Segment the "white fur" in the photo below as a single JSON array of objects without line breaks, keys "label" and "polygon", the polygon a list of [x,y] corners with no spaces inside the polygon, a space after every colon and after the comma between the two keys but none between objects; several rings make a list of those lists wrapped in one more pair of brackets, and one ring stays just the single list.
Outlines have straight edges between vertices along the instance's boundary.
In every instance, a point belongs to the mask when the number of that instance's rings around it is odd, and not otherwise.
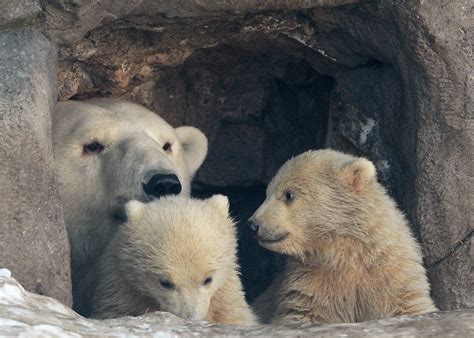
[{"label": "white fur", "polygon": [[[92,306],[92,316],[98,318],[111,318],[128,315],[138,315],[158,310],[170,312],[187,319],[204,320],[217,323],[238,324],[248,325],[255,323],[255,317],[245,300],[238,274],[236,229],[229,216],[227,196],[217,195],[207,200],[200,200],[174,196],[165,197],[146,204],[134,201],[127,203],[127,222],[122,224],[110,243],[101,259],[98,269],[99,282],[94,294]],[[163,282],[169,283],[168,287],[162,285]]]},{"label": "white fur", "polygon": [[[257,299],[254,307],[261,320],[274,324],[293,325],[312,325],[320,323],[356,322],[402,315],[415,315],[437,310],[430,297],[430,288],[422,262],[420,247],[411,233],[407,220],[376,179],[375,166],[368,160],[331,150],[319,150],[304,153],[290,160],[283,165],[268,186],[266,199],[250,219],[259,226],[257,237],[262,245],[269,249],[289,256],[284,270],[267,290]],[[292,195],[290,202],[286,197],[289,191]]]},{"label": "white fur", "polygon": [[[192,177],[203,161],[207,152],[207,140],[203,133],[192,127],[182,127],[175,129],[155,113],[139,105],[117,99],[97,98],[85,102],[75,101],[58,102],[54,113],[53,130],[53,144],[55,155],[55,165],[60,185],[66,224],[71,247],[71,252],[74,304],[75,309],[82,314],[87,314],[87,304],[80,304],[82,298],[87,298],[88,284],[93,283],[94,278],[87,275],[91,266],[104,249],[118,223],[116,216],[122,210],[124,201],[133,199],[144,200],[148,199],[142,187],[155,172],[176,174],[182,186],[181,194],[189,196]],[[102,144],[106,147],[101,154],[86,155],[83,152],[83,145],[95,141]],[[163,145],[168,142],[172,144],[171,152],[163,151]]]}]

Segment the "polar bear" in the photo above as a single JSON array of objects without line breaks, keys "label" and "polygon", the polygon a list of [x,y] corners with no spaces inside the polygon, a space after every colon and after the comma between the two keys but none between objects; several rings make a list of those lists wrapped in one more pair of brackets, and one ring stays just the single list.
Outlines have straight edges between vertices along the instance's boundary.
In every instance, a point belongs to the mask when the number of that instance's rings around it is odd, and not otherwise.
[{"label": "polar bear", "polygon": [[93,318],[111,318],[129,315],[135,316],[158,310],[170,312],[186,319],[205,320],[215,323],[249,325],[256,323],[254,314],[245,299],[238,273],[237,256],[237,244],[235,224],[229,216],[229,206],[227,196],[216,195],[206,200],[201,200],[175,196],[164,197],[146,204],[138,201],[130,201],[125,205],[127,221],[119,227],[101,259],[98,268],[98,282],[91,304]]},{"label": "polar bear", "polygon": [[124,202],[134,199],[145,201],[170,194],[190,195],[191,179],[204,160],[207,153],[207,139],[203,133],[195,128],[186,126],[174,128],[156,114],[139,105],[114,98],[96,98],[85,102],[75,101],[58,102],[53,117],[53,146],[55,157],[55,167],[58,177],[68,235],[71,249],[71,262],[73,285],[74,309],[83,315],[87,315],[87,293],[95,279],[89,272],[122,218]]},{"label": "polar bear", "polygon": [[402,315],[412,315],[436,311],[430,296],[430,288],[422,262],[420,247],[411,233],[407,220],[377,180],[375,167],[370,161],[331,150],[307,151],[290,160],[282,166],[267,188],[267,198],[250,219],[250,227],[260,244],[266,248],[289,256],[285,270],[275,281],[255,302],[256,313],[265,322],[287,325],[310,325],[318,323],[356,322]]}]

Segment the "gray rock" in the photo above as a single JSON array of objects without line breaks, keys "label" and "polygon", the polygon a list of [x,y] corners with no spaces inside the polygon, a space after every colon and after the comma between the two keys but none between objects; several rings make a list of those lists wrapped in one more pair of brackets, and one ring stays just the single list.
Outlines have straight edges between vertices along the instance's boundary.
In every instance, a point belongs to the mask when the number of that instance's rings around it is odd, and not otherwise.
[{"label": "gray rock", "polygon": [[393,67],[387,64],[374,64],[343,71],[337,75],[337,85],[331,93],[331,109],[326,146],[365,156],[372,160],[376,165],[379,179],[389,190],[392,195],[400,199],[403,184],[413,178],[408,176],[402,170],[408,166],[397,157],[397,148],[403,141],[403,130],[408,128],[405,124],[413,122],[403,117],[401,104],[402,100],[400,79]]},{"label": "gray rock", "polygon": [[43,14],[42,8],[41,8],[39,0],[0,0],[0,6],[1,10],[0,13],[0,30],[7,29],[12,29],[16,28],[20,26],[25,26],[34,24],[40,22],[40,18]]},{"label": "gray rock", "polygon": [[[413,53],[421,67],[419,76],[411,75],[408,81],[415,83],[411,97],[419,114],[417,137],[417,179],[415,183],[416,209],[416,221],[420,229],[421,242],[425,243],[426,263],[432,271],[435,266],[449,257],[450,270],[447,274],[431,274],[431,280],[445,287],[432,290],[442,309],[473,306],[473,255],[472,238],[474,231],[472,216],[474,181],[472,177],[474,170],[474,136],[473,132],[474,108],[474,60],[472,15],[473,5],[460,1],[446,3],[439,1],[436,6],[425,4],[419,8],[417,21],[422,20],[425,24],[424,33],[431,35],[430,39],[414,48]],[[456,255],[452,253],[459,250],[463,251]],[[459,243],[467,243],[460,247]]]},{"label": "gray rock", "polygon": [[[473,260],[472,260],[474,249],[473,240],[473,236],[471,235],[455,245],[450,253],[439,261],[435,262],[428,270],[431,277],[432,285],[432,289],[437,291],[433,293],[434,302],[442,304],[447,308],[456,308],[463,307],[474,308],[472,292],[474,289],[473,266]],[[448,278],[447,276],[454,276],[458,278]],[[469,292],[466,294],[465,290]]]},{"label": "gray rock", "polygon": [[56,336],[60,337],[95,336],[121,337],[128,336],[189,336],[203,335],[248,336],[312,336],[317,337],[340,336],[363,337],[371,336],[384,337],[415,337],[419,336],[440,337],[470,337],[474,331],[474,310],[467,310],[436,313],[413,317],[401,317],[385,320],[380,320],[354,324],[323,325],[306,328],[288,328],[279,326],[259,325],[248,327],[212,324],[204,322],[195,322],[187,321],[165,312],[157,312],[138,317],[126,317],[108,320],[90,320],[83,318],[55,300],[50,298],[26,292],[15,280],[10,278],[0,277],[0,336]]},{"label": "gray rock", "polygon": [[15,32],[0,32],[0,133],[0,267],[5,267],[11,270],[19,281],[29,290],[56,298],[66,304],[71,304],[69,261],[69,247],[55,178],[52,167],[53,157],[51,141],[51,127],[50,112],[56,99],[57,50],[42,34],[29,29],[25,29]]},{"label": "gray rock", "polygon": [[359,2],[361,0],[299,0],[295,1],[289,0],[266,1],[240,0],[224,1],[204,0],[181,1],[169,0],[162,1],[148,0],[115,1],[111,0],[73,1],[60,0],[53,0],[45,2],[45,8],[47,19],[48,32],[52,40],[61,44],[66,44],[74,42],[81,38],[85,33],[109,22],[128,16],[132,16],[144,14],[151,17],[156,16],[179,17],[205,17],[226,14],[240,14],[253,13],[266,10],[297,10],[323,6],[335,6]]},{"label": "gray rock", "polygon": [[[263,140],[264,136],[262,132],[257,126],[239,125],[233,125],[221,126],[213,143],[216,146],[209,150],[207,161],[202,170],[199,179],[217,186],[222,186],[229,182],[234,182],[237,184],[244,185],[249,182],[258,181],[261,177],[261,171],[263,167]],[[220,163],[220,171],[216,172],[214,169],[207,168],[208,165],[214,166],[215,163]]]}]

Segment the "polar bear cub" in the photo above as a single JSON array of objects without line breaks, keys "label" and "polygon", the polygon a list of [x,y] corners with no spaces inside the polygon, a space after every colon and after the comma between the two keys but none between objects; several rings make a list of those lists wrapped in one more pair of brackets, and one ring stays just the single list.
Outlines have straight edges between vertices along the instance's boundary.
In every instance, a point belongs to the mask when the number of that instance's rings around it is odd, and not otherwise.
[{"label": "polar bear cub", "polygon": [[430,289],[422,262],[420,247],[411,233],[407,220],[377,180],[375,167],[370,161],[331,150],[308,151],[290,160],[282,166],[267,188],[267,198],[251,218],[251,229],[262,246],[289,256],[286,269],[258,299],[255,304],[256,313],[265,322],[293,325],[309,325],[319,323],[356,322],[402,315],[416,315],[437,310],[430,297]]},{"label": "polar bear cub", "polygon": [[256,323],[255,316],[246,302],[239,277],[236,252],[237,246],[235,225],[228,213],[229,206],[227,196],[216,195],[206,200],[199,200],[176,196],[165,197],[146,204],[138,201],[128,202],[125,206],[127,221],[121,225],[110,242],[99,264],[98,285],[94,293],[92,304],[92,318],[110,318],[129,315],[135,316],[158,310],[170,312],[186,319],[201,320],[217,323],[248,325]]}]

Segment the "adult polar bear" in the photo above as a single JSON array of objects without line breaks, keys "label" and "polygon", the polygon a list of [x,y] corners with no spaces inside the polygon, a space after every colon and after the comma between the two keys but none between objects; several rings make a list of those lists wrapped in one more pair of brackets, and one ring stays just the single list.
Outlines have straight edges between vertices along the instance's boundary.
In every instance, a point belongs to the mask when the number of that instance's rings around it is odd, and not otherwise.
[{"label": "adult polar bear", "polygon": [[203,162],[207,152],[207,139],[203,133],[196,128],[184,126],[175,129],[156,114],[139,105],[114,98],[96,98],[84,102],[76,101],[58,102],[53,117],[53,146],[55,154],[55,165],[60,185],[65,218],[71,249],[71,262],[73,289],[74,309],[84,315],[88,315],[90,289],[95,283],[95,264],[119,223],[123,214],[123,206],[126,201],[133,199],[148,201],[154,198],[172,194],[189,195],[192,177]]}]

